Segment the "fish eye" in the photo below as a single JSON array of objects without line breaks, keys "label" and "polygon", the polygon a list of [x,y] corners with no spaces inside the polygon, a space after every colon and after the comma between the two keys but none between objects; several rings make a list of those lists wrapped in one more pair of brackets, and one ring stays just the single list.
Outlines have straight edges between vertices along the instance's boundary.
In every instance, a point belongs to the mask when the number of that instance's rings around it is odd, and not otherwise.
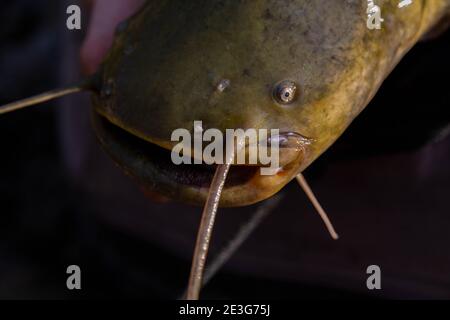
[{"label": "fish eye", "polygon": [[273,94],[275,99],[278,103],[286,105],[292,103],[297,97],[297,86],[294,81],[287,80],[279,83],[275,86]]}]

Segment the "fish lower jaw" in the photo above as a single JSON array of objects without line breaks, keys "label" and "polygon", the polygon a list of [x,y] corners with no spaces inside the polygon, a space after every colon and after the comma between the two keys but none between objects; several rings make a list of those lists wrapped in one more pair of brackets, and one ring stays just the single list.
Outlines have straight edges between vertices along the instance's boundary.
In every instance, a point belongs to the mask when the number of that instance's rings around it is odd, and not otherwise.
[{"label": "fish lower jaw", "polygon": [[[119,127],[94,111],[92,115],[93,124],[98,138],[102,146],[111,157],[127,174],[135,179],[150,193],[156,193],[173,200],[199,205],[204,205],[217,165],[197,164],[174,164],[171,158],[171,151],[142,139]],[[277,192],[295,176],[288,171],[281,171],[272,176],[262,176],[260,172],[261,167],[253,165],[233,165],[226,181],[220,205],[227,207],[232,207],[248,205],[264,200]]]}]

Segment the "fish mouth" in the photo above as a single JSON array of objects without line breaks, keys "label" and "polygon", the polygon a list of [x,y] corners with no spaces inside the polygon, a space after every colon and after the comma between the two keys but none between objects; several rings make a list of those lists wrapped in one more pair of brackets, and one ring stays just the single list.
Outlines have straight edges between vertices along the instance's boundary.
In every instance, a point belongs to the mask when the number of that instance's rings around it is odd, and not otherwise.
[{"label": "fish mouth", "polygon": [[[217,168],[217,164],[174,164],[171,158],[171,150],[143,139],[114,123],[100,113],[93,111],[92,116],[93,126],[100,144],[114,161],[130,176],[137,180],[146,190],[174,200],[199,205],[203,205],[207,197],[212,179]],[[276,193],[294,177],[298,171],[301,161],[297,160],[285,165],[274,175],[261,175],[261,165],[232,165],[225,184],[221,199],[220,206],[225,207],[233,207],[253,204],[270,197]]]}]

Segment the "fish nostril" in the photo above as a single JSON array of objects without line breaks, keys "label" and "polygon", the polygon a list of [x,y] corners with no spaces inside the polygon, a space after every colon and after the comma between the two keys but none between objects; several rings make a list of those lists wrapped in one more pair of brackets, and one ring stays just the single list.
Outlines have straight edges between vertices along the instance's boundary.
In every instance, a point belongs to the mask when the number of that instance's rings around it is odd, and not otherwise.
[{"label": "fish nostril", "polygon": [[294,81],[286,80],[277,84],[274,89],[273,95],[275,99],[278,103],[286,105],[291,103],[295,101],[298,95],[298,90],[297,86]]}]

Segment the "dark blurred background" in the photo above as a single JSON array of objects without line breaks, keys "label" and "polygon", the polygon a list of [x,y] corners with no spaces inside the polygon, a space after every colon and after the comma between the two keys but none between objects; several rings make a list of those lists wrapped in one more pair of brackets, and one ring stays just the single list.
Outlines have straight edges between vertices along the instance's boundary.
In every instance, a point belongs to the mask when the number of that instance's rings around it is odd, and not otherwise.
[{"label": "dark blurred background", "polygon": [[[449,83],[450,32],[418,44],[406,57],[385,83],[373,101],[338,142],[305,173],[342,237],[337,243],[330,240],[321,222],[297,185],[292,182],[283,192],[283,200],[203,292],[205,298],[450,298],[450,147],[450,96]],[[89,97],[82,94],[0,117],[0,298],[51,299],[108,298],[177,298],[186,285],[200,209],[175,203],[154,203],[102,153],[89,126]],[[65,26],[67,2],[46,0],[13,0],[0,3],[0,104],[79,80],[78,50],[87,24],[88,14],[83,10],[83,31],[68,31]],[[245,208],[220,210],[212,250],[213,256],[260,205]],[[380,265],[382,272],[382,291],[370,292],[366,287],[366,267],[372,264]],[[82,272],[82,291],[69,291],[66,287],[66,267],[72,264],[80,265]]]}]

